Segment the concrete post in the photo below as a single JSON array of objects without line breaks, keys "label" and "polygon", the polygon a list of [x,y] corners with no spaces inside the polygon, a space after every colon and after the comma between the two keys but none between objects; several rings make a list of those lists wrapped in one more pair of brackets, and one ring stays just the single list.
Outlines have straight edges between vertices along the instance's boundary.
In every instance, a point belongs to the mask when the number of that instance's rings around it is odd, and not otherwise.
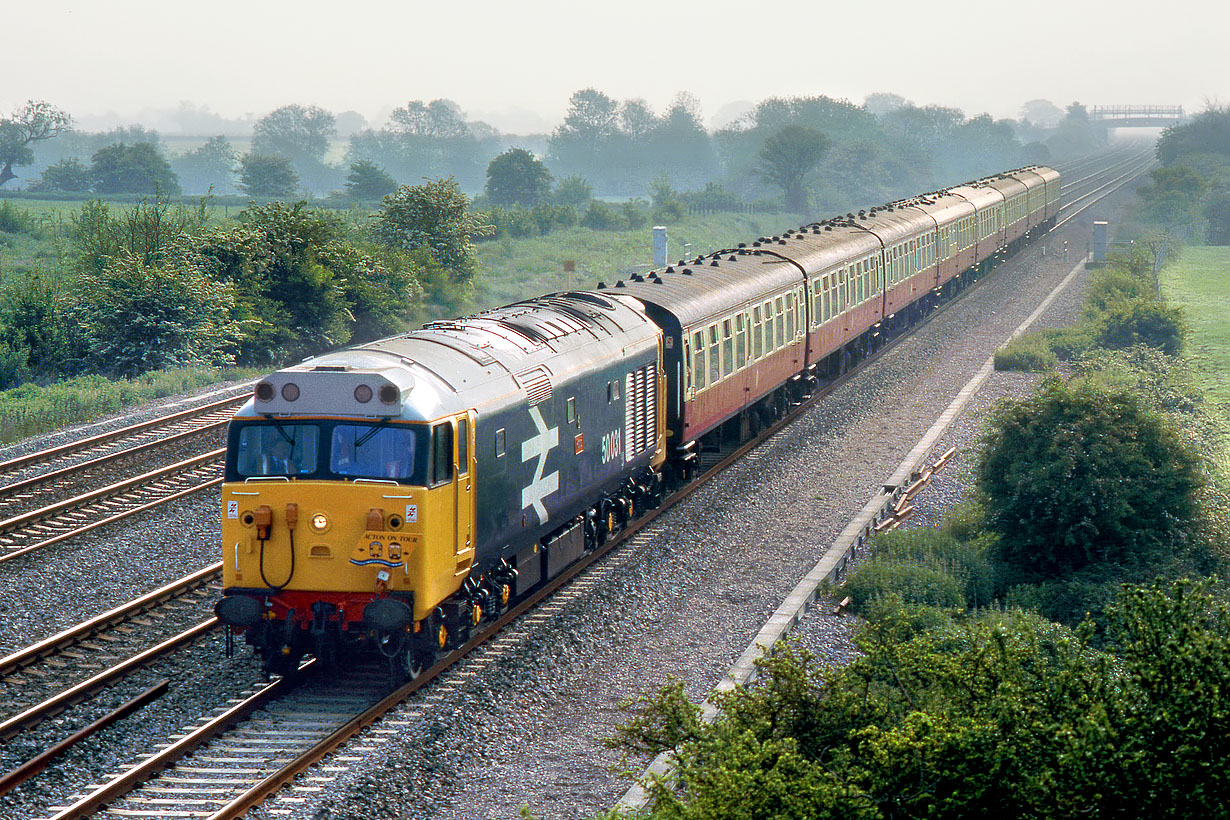
[{"label": "concrete post", "polygon": [[1101,263],[1105,261],[1108,247],[1108,221],[1094,221],[1093,226],[1092,255],[1092,261],[1095,263]]},{"label": "concrete post", "polygon": [[655,226],[652,228],[653,242],[653,262],[655,267],[663,267],[667,265],[668,249],[667,228],[664,226]]}]

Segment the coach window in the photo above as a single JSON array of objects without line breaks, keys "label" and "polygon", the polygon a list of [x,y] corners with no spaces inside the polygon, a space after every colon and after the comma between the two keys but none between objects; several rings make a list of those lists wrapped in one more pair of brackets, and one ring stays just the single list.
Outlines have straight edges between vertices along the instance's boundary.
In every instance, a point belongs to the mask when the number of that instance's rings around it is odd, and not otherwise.
[{"label": "coach window", "polygon": [[746,365],[748,345],[747,344],[747,333],[744,314],[740,314],[736,318],[736,367],[740,369]]},{"label": "coach window", "polygon": [[706,385],[706,360],[703,333],[695,332],[692,338],[692,346],[693,360],[692,375],[695,389],[699,391],[704,389]]},{"label": "coach window", "polygon": [[752,335],[753,345],[753,358],[759,360],[764,354],[762,313],[760,306],[756,306],[753,310]]},{"label": "coach window", "polygon": [[786,341],[784,323],[784,309],[783,298],[780,296],[775,298],[774,304],[775,306],[775,349],[779,349],[785,346]]},{"label": "coach window", "polygon": [[823,278],[821,296],[822,294],[821,322],[827,322],[831,317],[831,311],[829,283],[829,278],[826,274]]},{"label": "coach window", "polygon": [[795,334],[795,324],[794,320],[795,318],[794,299],[793,294],[789,294],[785,297],[786,319],[786,328],[785,339],[787,344],[793,341]]},{"label": "coach window", "polygon": [[431,473],[433,485],[443,483],[452,477],[453,459],[452,424],[447,423],[436,425],[433,429],[432,454],[432,466]]},{"label": "coach window", "polygon": [[730,376],[734,368],[734,363],[732,329],[731,319],[727,319],[722,322],[722,373],[723,377]]},{"label": "coach window", "polygon": [[717,383],[721,378],[718,334],[716,325],[712,325],[708,328],[709,338],[709,384],[712,385]]}]

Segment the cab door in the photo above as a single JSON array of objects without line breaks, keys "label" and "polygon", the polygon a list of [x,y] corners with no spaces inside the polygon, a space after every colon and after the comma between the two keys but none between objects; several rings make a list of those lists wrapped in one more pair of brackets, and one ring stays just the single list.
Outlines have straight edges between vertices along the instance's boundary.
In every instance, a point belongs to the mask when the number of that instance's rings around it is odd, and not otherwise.
[{"label": "cab door", "polygon": [[473,558],[474,514],[474,487],[473,411],[454,417],[454,424],[456,448],[455,454],[456,496],[456,540],[455,551],[458,572],[468,569]]}]

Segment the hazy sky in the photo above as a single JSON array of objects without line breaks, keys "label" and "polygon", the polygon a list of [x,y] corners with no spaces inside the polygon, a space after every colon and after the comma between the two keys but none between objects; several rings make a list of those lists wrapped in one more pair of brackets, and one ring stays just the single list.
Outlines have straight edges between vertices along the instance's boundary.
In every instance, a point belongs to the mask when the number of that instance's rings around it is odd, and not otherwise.
[{"label": "hazy sky", "polygon": [[1047,98],[1058,104],[1178,103],[1195,112],[1208,100],[1230,102],[1229,13],[1224,2],[1037,0],[1016,4],[959,0],[851,2],[726,2],[722,0],[629,0],[588,3],[557,0],[418,2],[290,0],[89,0],[13,0],[7,9],[4,41],[0,45],[0,113],[30,98],[48,100],[82,119],[109,113],[133,122],[144,109],[174,108],[186,100],[229,117],[263,114],[286,103],[316,104],[336,112],[353,108],[380,126],[388,109],[412,99],[450,98],[505,131],[521,130],[537,118],[514,112],[533,111],[548,129],[562,116],[571,92],[590,85],[618,98],[643,97],[660,111],[679,90],[697,95],[708,118],[727,103],[776,95],[828,95],[861,103],[868,93],[890,90],[916,102],[958,106],[968,113],[1015,117],[1026,99]]}]

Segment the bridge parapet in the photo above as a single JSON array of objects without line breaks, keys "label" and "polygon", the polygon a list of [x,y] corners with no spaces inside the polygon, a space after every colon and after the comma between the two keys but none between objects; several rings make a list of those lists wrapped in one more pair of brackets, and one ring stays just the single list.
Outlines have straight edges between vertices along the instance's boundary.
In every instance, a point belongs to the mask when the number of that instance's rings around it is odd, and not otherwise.
[{"label": "bridge parapet", "polygon": [[1185,118],[1183,107],[1174,105],[1114,105],[1110,106],[1093,106],[1090,110],[1090,120],[1112,127],[1162,127],[1183,122]]}]

